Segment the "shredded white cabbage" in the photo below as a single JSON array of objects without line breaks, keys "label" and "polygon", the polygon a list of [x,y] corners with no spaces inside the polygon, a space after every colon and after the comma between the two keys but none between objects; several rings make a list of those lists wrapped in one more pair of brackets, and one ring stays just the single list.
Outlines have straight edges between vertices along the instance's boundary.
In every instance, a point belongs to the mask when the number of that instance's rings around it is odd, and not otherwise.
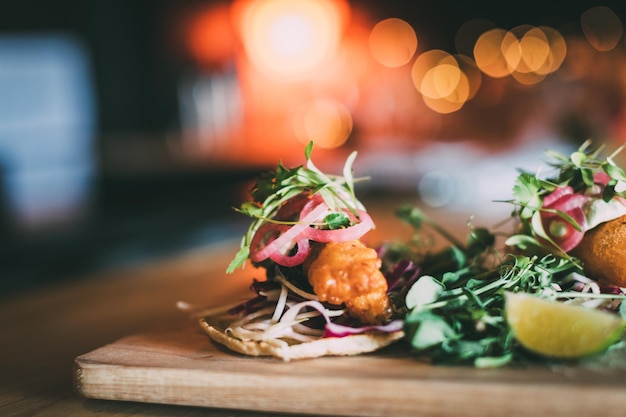
[{"label": "shredded white cabbage", "polygon": [[314,293],[310,293],[302,290],[288,281],[286,278],[279,274],[274,278],[278,281],[284,286],[294,293],[305,299],[319,301],[319,298]]},{"label": "shredded white cabbage", "polygon": [[286,304],[288,294],[288,290],[286,286],[282,285],[279,297],[277,301],[276,307],[273,315],[270,322],[274,323],[278,322],[284,311]]},{"label": "shredded white cabbage", "polygon": [[233,337],[243,340],[262,341],[278,347],[285,346],[295,342],[307,342],[323,337],[324,328],[317,328],[304,324],[310,320],[316,318],[322,318],[328,323],[332,317],[340,316],[345,313],[345,309],[328,309],[320,302],[314,299],[307,299],[315,296],[300,290],[297,294],[304,297],[306,301],[294,302],[288,298],[289,291],[296,292],[286,280],[279,276],[281,283],[281,289],[268,291],[263,294],[266,298],[265,303],[253,312],[243,313],[225,329],[226,333]]}]

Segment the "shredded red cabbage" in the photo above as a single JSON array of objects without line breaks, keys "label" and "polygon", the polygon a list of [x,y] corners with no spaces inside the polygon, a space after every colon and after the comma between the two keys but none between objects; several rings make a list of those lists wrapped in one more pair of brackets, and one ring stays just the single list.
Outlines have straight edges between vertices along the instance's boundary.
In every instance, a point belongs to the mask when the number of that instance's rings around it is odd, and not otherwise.
[{"label": "shredded red cabbage", "polygon": [[[414,282],[418,279],[421,271],[421,267],[412,261],[408,260],[400,260],[395,266],[391,272],[386,275],[388,287],[388,291],[394,290],[400,284],[403,286],[408,288]],[[402,281],[403,277],[405,281]]]},{"label": "shredded red cabbage", "polygon": [[372,325],[360,327],[353,327],[330,322],[330,321],[326,323],[325,330],[323,337],[342,337],[376,331],[377,332],[388,333],[392,333],[403,329],[403,320],[395,320],[383,325]]}]

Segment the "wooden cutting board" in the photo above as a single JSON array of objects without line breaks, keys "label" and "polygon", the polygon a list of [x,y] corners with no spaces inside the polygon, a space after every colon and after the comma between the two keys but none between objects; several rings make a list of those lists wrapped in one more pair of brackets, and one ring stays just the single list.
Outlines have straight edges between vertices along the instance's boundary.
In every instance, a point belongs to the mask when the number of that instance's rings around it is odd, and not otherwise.
[{"label": "wooden cutting board", "polygon": [[246,357],[226,351],[212,343],[194,324],[184,321],[166,327],[130,336],[75,358],[75,383],[78,391],[87,398],[119,400],[290,413],[365,416],[552,416],[626,416],[626,369],[612,369],[608,366],[590,367],[573,366],[485,369],[433,366],[411,357],[405,346],[395,345],[377,353],[351,357],[331,357],[289,362],[268,358]]}]

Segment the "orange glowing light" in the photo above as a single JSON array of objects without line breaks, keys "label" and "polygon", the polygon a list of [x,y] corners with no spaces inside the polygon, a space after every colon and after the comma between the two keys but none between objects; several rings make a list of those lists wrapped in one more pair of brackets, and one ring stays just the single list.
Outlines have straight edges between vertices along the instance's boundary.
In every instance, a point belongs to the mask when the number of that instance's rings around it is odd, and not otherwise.
[{"label": "orange glowing light", "polygon": [[520,84],[529,86],[538,84],[545,79],[545,75],[532,72],[523,72],[515,71],[510,75]]},{"label": "orange glowing light", "polygon": [[502,39],[500,49],[506,63],[507,67],[507,72],[510,73],[518,67],[522,61],[522,51],[519,39],[512,31],[507,31],[504,35]]},{"label": "orange glowing light", "polygon": [[590,44],[599,51],[609,51],[615,48],[621,39],[624,32],[620,19],[609,7],[599,6],[588,9],[581,16],[581,25],[585,36]]},{"label": "orange glowing light", "polygon": [[482,74],[478,68],[473,60],[469,57],[465,55],[455,55],[459,67],[467,79],[469,91],[468,92],[467,100],[472,100],[478,92],[482,83]]},{"label": "orange glowing light", "polygon": [[[482,72],[494,78],[501,78],[510,74],[509,64],[515,60],[515,42],[512,42],[514,37],[511,36],[508,31],[500,28],[495,28],[483,33],[477,40],[474,46],[474,58],[477,65]],[[503,50],[503,45],[509,48]],[[504,51],[509,54],[505,57]]]},{"label": "orange glowing light", "polygon": [[[411,75],[415,87],[421,94],[426,105],[437,112],[444,114],[459,110],[475,92],[468,77],[455,57],[442,50],[431,50],[420,55],[413,64]],[[463,66],[467,65],[464,61]]]},{"label": "orange glowing light", "polygon": [[344,1],[318,0],[258,0],[241,3],[236,9],[244,47],[251,62],[266,75],[283,79],[301,79],[311,74],[329,58],[338,46],[348,11]]},{"label": "orange glowing light", "polygon": [[[564,42],[558,48],[558,41],[563,38],[557,32],[546,27],[535,27],[528,25],[524,25],[513,29],[510,33],[519,39],[520,60],[516,66],[510,68],[512,77],[519,83],[523,85],[534,85],[539,83],[545,79],[546,75],[556,70],[561,65]],[[551,45],[555,46],[554,51]]]},{"label": "orange glowing light", "polygon": [[236,49],[236,38],[234,30],[231,23],[229,5],[226,3],[217,3],[198,13],[190,22],[187,41],[190,51],[193,57],[203,64],[214,65],[221,65],[233,59]]},{"label": "orange glowing light", "polygon": [[381,21],[376,24],[372,30],[369,37],[369,48],[375,60],[384,66],[392,68],[403,66],[411,60],[417,49],[418,41],[416,34],[411,25],[402,19],[394,18],[390,18]]},{"label": "orange glowing light", "polygon": [[539,28],[531,28],[525,32],[520,41],[520,47],[522,54],[521,65],[515,69],[519,72],[536,72],[543,67],[550,54],[550,46],[547,38],[544,32]]},{"label": "orange glowing light", "polygon": [[430,98],[425,96],[423,97],[425,105],[438,113],[443,114],[447,114],[455,112],[461,109],[465,103],[462,97],[458,96],[455,89],[455,93],[447,97],[443,98]]},{"label": "orange glowing light", "polygon": [[444,65],[448,64],[453,66],[457,65],[454,57],[447,52],[437,49],[433,49],[420,54],[414,62],[411,71],[411,75],[413,83],[416,88],[420,93],[424,94],[422,90],[423,81],[429,71],[433,68],[439,65]]},{"label": "orange glowing light", "polygon": [[[544,80],[547,75],[557,70],[563,61],[567,49],[562,35],[557,31],[548,27],[536,27],[529,25],[521,25],[505,33],[501,41],[501,51],[507,66],[508,73],[519,83],[525,85],[534,85]],[[502,71],[503,76],[508,74]]]},{"label": "orange glowing light", "polygon": [[540,75],[546,75],[554,72],[560,68],[567,54],[567,45],[563,36],[559,31],[553,28],[545,26],[539,27],[544,34],[548,43],[548,49],[549,53],[543,65],[535,70],[536,73]]},{"label": "orange glowing light", "polygon": [[450,96],[456,89],[459,84],[461,77],[461,72],[458,65],[448,64],[440,64],[427,71],[420,86],[420,90],[424,96],[431,98],[442,98]]},{"label": "orange glowing light", "polygon": [[337,148],[345,143],[352,131],[353,125],[353,119],[348,109],[342,104],[333,100],[318,100],[305,107],[294,120],[294,130],[298,139],[304,143],[312,141],[319,147],[327,149]]}]

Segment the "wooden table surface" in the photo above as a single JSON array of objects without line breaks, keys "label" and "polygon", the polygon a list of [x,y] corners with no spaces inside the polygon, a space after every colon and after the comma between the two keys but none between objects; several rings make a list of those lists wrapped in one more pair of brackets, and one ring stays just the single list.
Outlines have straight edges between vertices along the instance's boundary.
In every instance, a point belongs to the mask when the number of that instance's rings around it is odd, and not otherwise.
[{"label": "wooden table surface", "polygon": [[[177,300],[214,303],[223,298],[234,297],[247,286],[242,277],[251,278],[252,268],[248,273],[238,274],[238,283],[224,279],[225,266],[233,253],[233,244],[197,250],[149,265],[108,272],[47,288],[38,288],[30,292],[9,296],[0,301],[0,416],[177,416],[236,415],[232,411],[204,410],[194,408],[84,399],[75,392],[72,379],[74,358],[123,337],[186,316],[176,306]],[[255,414],[240,413],[246,416]]]},{"label": "wooden table surface", "polygon": [[[73,386],[73,365],[76,357],[127,336],[185,316],[175,305],[180,300],[202,304],[215,304],[244,293],[253,276],[258,276],[259,272],[251,268],[232,276],[226,276],[224,272],[238,245],[238,239],[212,246],[208,246],[145,265],[104,272],[91,276],[0,298],[0,416],[254,416],[260,414],[251,412],[87,399],[78,395]],[[373,240],[390,233],[390,227],[379,221]],[[458,218],[457,222],[464,223],[464,218]]]}]

